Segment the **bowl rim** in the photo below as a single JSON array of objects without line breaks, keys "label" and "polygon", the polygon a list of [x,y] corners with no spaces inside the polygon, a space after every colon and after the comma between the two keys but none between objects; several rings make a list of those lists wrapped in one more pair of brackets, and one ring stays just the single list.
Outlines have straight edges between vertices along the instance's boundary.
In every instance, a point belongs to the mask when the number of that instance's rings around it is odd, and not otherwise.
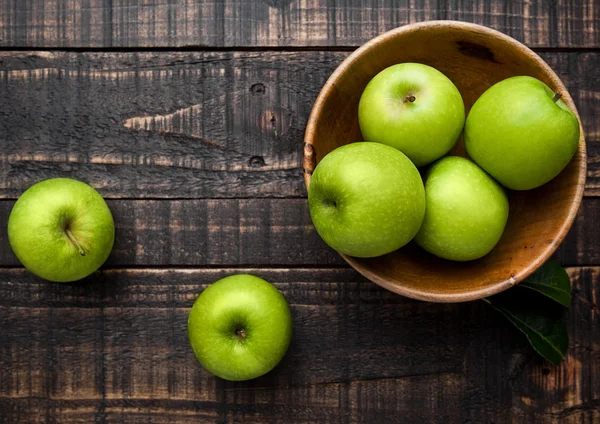
[{"label": "bowl rim", "polygon": [[404,34],[428,27],[447,27],[455,29],[466,29],[494,37],[515,47],[532,60],[551,78],[554,85],[563,93],[563,100],[578,117],[580,128],[580,136],[577,150],[574,157],[579,156],[581,163],[577,166],[578,176],[574,197],[567,215],[552,241],[534,260],[508,279],[485,288],[458,293],[438,293],[426,290],[408,288],[402,285],[394,284],[364,268],[360,263],[360,258],[356,258],[337,252],[349,265],[369,280],[395,293],[418,300],[443,303],[465,302],[479,299],[499,293],[514,286],[528,277],[549,259],[567,235],[574,222],[584,194],[587,168],[586,144],[580,116],[570,94],[558,76],[543,59],[523,43],[501,32],[479,24],[453,20],[433,20],[404,25],[383,33],[371,39],[354,51],[340,63],[323,86],[310,113],[305,132],[303,154],[303,174],[305,186],[308,191],[316,159],[313,145],[318,118],[325,103],[340,76],[348,70],[364,53],[385,41]]}]

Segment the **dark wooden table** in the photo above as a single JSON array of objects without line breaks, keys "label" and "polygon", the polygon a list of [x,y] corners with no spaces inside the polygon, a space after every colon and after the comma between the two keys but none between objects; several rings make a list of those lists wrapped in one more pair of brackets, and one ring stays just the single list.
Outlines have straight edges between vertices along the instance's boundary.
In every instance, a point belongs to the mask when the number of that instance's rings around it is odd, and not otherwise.
[{"label": "dark wooden table", "polygon": [[[288,423],[599,423],[600,417],[600,3],[596,0],[419,0],[382,2],[363,0],[0,0],[0,423],[74,422],[181,423],[215,422]],[[563,79],[579,108],[587,138],[589,164],[585,198],[573,229],[555,256],[572,276],[574,299],[567,321],[571,339],[568,360],[555,367],[540,359],[516,330],[481,302],[448,305],[419,302],[393,295],[360,277],[320,240],[310,222],[301,171],[301,147],[306,121],[318,92],[335,67],[356,47],[377,34],[403,24],[430,19],[458,19],[487,25],[517,38],[536,50]],[[5,227],[14,200],[34,182],[61,175],[83,180],[97,188],[107,199],[115,218],[117,235],[114,251],[103,269],[79,284],[48,284],[24,271],[9,248]],[[235,272],[251,272],[274,282],[291,304],[295,332],[289,353],[275,371],[254,381],[233,384],[213,377],[198,366],[187,341],[186,316],[196,296],[211,282]]]}]

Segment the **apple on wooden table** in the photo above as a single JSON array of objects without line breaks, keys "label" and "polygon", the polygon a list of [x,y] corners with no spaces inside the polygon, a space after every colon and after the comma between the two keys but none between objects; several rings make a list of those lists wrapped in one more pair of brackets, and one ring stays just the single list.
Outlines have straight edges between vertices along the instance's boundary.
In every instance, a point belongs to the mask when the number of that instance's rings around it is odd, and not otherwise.
[{"label": "apple on wooden table", "polygon": [[427,206],[423,224],[415,238],[415,242],[430,253],[443,258],[458,261],[467,261],[477,259],[489,253],[501,238],[508,218],[509,210],[508,199],[502,187],[473,162],[462,157],[450,156],[441,159],[432,166],[427,175],[425,182],[425,187]]},{"label": "apple on wooden table", "polygon": [[465,143],[468,154],[475,162],[507,188],[518,190],[532,189],[541,186],[556,177],[569,162],[577,150],[580,131],[578,118],[560,98],[560,93],[555,93],[543,82],[535,78],[527,76],[515,76],[497,83],[484,92],[474,104],[467,118],[465,126]]},{"label": "apple on wooden table", "polygon": [[422,222],[425,211],[425,195],[421,177],[417,169],[406,156],[394,148],[383,144],[370,142],[356,142],[339,147],[325,156],[316,167],[312,176],[308,196],[311,217],[318,233],[328,245],[339,252],[356,257],[373,257],[387,254],[403,246],[411,240],[417,232]]},{"label": "apple on wooden table", "polygon": [[207,370],[217,376],[227,380],[236,381],[254,379],[272,370],[280,362],[287,350],[292,336],[292,321],[289,307],[284,297],[273,285],[258,277],[247,274],[239,274],[224,278],[212,284],[200,294],[193,306],[188,319],[188,334],[191,345],[197,359]]},{"label": "apple on wooden table", "polygon": [[358,114],[360,128],[364,139],[389,145],[401,151],[419,167],[430,163],[446,154],[456,143],[463,129],[465,118],[464,104],[460,92],[450,79],[433,67],[417,63],[403,63],[388,67],[376,75],[368,84],[360,98]]},{"label": "apple on wooden table", "polygon": [[106,203],[100,194],[90,186],[82,182],[66,178],[56,178],[40,182],[32,186],[21,195],[12,209],[8,223],[8,233],[10,245],[20,262],[30,271],[40,277],[53,282],[71,282],[84,278],[98,269],[107,259],[113,246],[114,238],[114,225],[111,213]]}]

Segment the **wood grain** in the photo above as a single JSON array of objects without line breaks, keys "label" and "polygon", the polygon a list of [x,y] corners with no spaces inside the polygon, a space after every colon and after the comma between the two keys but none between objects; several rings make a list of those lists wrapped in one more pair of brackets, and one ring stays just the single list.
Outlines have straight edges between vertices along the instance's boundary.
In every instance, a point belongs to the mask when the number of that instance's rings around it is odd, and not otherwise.
[{"label": "wood grain", "polygon": [[[35,182],[51,177],[68,176],[89,182],[107,197],[142,198],[303,197],[305,193],[302,177],[302,142],[307,119],[319,91],[331,73],[349,53],[328,52],[84,53],[23,52],[0,54],[0,146],[0,198],[14,198]],[[592,53],[552,52],[541,55],[565,82],[580,112],[587,139],[589,156],[586,195],[600,196],[600,89],[595,82],[600,79],[600,55]]]},{"label": "wood grain", "polygon": [[[106,266],[249,266],[339,266],[345,264],[340,256],[323,242],[312,225],[306,199],[205,199],[195,200],[109,200],[108,204],[114,216],[116,227],[116,237],[114,247]],[[600,198],[585,198],[572,229],[554,256],[565,265],[594,265],[600,263]],[[0,227],[0,266],[19,266],[19,262],[10,250],[5,227]],[[14,201],[0,201],[0,222],[7,222]]]},{"label": "wood grain", "polygon": [[535,47],[600,47],[600,18],[595,0],[520,1],[502,0],[491,2],[483,0],[395,0],[384,2],[365,0],[349,0],[341,2],[322,0],[295,1],[291,0],[226,0],[217,2],[204,0],[159,0],[149,3],[136,0],[77,0],[73,1],[49,0],[11,1],[5,0],[0,11],[0,47],[78,47],[195,47],[318,46],[356,46],[387,30],[409,23],[435,19],[451,19],[472,22],[492,27]]},{"label": "wood grain", "polygon": [[[600,332],[599,295],[594,285],[600,277],[600,268],[570,268],[574,298],[568,317],[571,342],[567,361],[555,368],[541,360],[506,321],[483,303],[443,304],[423,303],[394,295],[369,282],[350,269],[124,269],[103,271],[85,284],[51,284],[33,279],[22,269],[0,269],[0,320],[6,324],[0,347],[0,419],[8,422],[55,421],[59,422],[108,421],[244,422],[438,422],[441,416],[452,422],[594,422],[600,418],[597,407],[600,394]],[[272,281],[290,301],[294,323],[293,345],[282,363],[272,373],[253,381],[237,384],[216,379],[199,367],[187,342],[186,316],[196,296],[211,282],[235,272],[251,272]]]}]

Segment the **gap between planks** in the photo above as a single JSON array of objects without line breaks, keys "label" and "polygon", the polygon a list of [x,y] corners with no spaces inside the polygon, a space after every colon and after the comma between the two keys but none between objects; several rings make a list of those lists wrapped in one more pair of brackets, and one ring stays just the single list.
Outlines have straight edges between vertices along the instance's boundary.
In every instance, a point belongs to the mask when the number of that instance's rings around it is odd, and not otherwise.
[{"label": "gap between planks", "polygon": [[[346,270],[351,271],[354,269],[348,264],[343,263],[341,264],[330,264],[326,265],[312,264],[298,264],[286,265],[268,264],[264,265],[258,264],[228,265],[203,265],[199,266],[181,265],[121,265],[123,266],[115,265],[105,268],[101,268],[95,272],[104,273],[119,272],[138,271],[162,273],[170,271],[175,271],[189,273],[199,273],[203,271],[225,271],[229,270],[240,271],[244,270],[249,271],[271,270],[274,271],[323,271],[321,272]],[[587,270],[600,269],[600,264],[561,264],[561,266],[567,270]],[[0,265],[0,270],[4,271],[25,270],[24,266]],[[48,284],[64,284],[58,283],[48,282]],[[78,282],[73,282],[68,284],[75,284]],[[80,284],[84,285],[87,283],[83,282]],[[32,273],[32,278],[36,278]],[[368,281],[365,276],[365,281]]]},{"label": "gap between planks", "polygon": [[[41,52],[64,53],[157,53],[196,52],[200,53],[205,52],[321,52],[351,52],[361,47],[362,45],[311,46],[246,46],[218,47],[202,45],[192,46],[168,47],[45,47],[41,46],[37,47],[12,47],[0,46],[0,52]],[[530,47],[531,50],[537,53],[600,53],[600,47]]]}]

